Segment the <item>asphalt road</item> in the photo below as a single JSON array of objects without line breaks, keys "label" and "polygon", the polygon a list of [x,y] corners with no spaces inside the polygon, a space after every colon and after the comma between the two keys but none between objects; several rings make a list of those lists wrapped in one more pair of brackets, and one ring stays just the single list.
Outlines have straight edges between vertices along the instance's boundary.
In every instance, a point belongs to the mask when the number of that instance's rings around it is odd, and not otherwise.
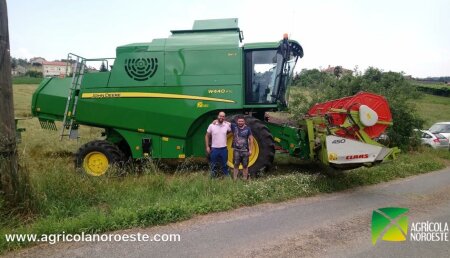
[{"label": "asphalt road", "polygon": [[85,243],[61,243],[54,245],[45,244],[7,254],[7,257],[151,257],[323,257],[450,257],[450,242],[412,242],[408,240],[404,242],[378,242],[374,247],[371,242],[371,216],[374,209],[385,207],[402,207],[409,208],[408,216],[410,222],[431,221],[450,223],[450,168],[440,171],[390,182],[343,192],[299,199],[277,204],[266,204],[243,208],[232,211],[199,216],[190,220],[159,227],[143,228],[120,231],[113,233],[143,233],[152,234],[177,233],[181,235],[181,242],[119,242]]}]

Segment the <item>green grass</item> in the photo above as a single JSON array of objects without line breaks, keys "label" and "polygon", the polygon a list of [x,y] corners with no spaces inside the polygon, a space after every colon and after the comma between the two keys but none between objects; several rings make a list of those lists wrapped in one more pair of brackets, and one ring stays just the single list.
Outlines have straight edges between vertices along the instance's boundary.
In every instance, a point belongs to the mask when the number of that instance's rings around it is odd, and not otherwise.
[{"label": "green grass", "polygon": [[432,125],[437,122],[444,121],[450,121],[450,98],[426,94],[423,94],[423,97],[417,100],[416,99],[417,109],[418,113],[421,118],[425,120],[425,128],[429,128]]},{"label": "green grass", "polygon": [[[59,141],[58,133],[40,129],[37,119],[23,120],[20,125],[27,129],[19,148],[22,170],[29,173],[31,197],[28,213],[19,215],[2,209],[3,204],[0,198],[0,253],[25,246],[30,243],[7,243],[4,237],[4,233],[31,233],[35,234],[50,233],[75,233],[86,232],[95,233],[128,228],[163,224],[187,219],[199,214],[228,210],[244,206],[267,202],[278,202],[297,197],[304,197],[347,189],[358,186],[373,184],[440,169],[449,163],[450,155],[448,151],[425,150],[416,153],[402,154],[395,162],[388,162],[372,168],[362,168],[346,172],[332,178],[320,173],[317,167],[305,165],[288,157],[281,155],[276,156],[275,169],[263,178],[246,183],[241,181],[235,182],[226,179],[220,180],[210,180],[206,169],[198,169],[197,163],[186,163],[176,167],[168,167],[163,164],[150,163],[137,173],[135,168],[130,168],[126,177],[109,176],[97,178],[83,175],[74,170],[72,154],[82,144],[97,137],[100,131],[95,128],[81,127],[81,141]],[[37,85],[14,85],[16,115],[26,116],[30,114],[31,95]]]},{"label": "green grass", "polygon": [[15,115],[17,117],[27,117],[31,116],[31,103],[32,93],[36,90],[37,86],[36,84],[15,84],[13,90],[14,95]]},{"label": "green grass", "polygon": [[20,77],[14,77],[12,78],[13,84],[38,84],[44,79],[42,78],[38,78],[32,77],[22,76]]}]

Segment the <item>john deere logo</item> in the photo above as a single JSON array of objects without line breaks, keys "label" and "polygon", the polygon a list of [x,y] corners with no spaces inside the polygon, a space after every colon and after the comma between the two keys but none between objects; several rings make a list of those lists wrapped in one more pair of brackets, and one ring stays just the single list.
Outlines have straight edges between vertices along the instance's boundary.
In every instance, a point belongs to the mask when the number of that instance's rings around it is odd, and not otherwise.
[{"label": "john deere logo", "polygon": [[156,72],[158,67],[158,59],[156,58],[136,58],[134,59],[126,59],[125,62],[125,71],[127,72],[128,76],[135,80],[139,81],[143,81],[147,80],[153,76]]},{"label": "john deere logo", "polygon": [[405,241],[406,239],[408,228],[408,218],[405,214],[410,210],[406,208],[400,208],[389,207],[385,208],[381,208],[373,211],[372,218],[372,242],[374,246],[380,238],[385,241]]}]

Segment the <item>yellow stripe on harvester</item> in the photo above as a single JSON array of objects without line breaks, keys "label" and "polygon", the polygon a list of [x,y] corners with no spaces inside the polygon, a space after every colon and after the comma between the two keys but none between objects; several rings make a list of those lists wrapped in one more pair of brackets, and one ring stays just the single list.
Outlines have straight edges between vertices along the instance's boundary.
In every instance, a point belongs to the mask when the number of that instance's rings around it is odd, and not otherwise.
[{"label": "yellow stripe on harvester", "polygon": [[197,96],[189,95],[175,94],[159,93],[137,92],[107,92],[103,93],[83,93],[81,98],[163,98],[180,99],[199,100],[210,101],[230,103],[235,103],[235,101],[226,99]]}]

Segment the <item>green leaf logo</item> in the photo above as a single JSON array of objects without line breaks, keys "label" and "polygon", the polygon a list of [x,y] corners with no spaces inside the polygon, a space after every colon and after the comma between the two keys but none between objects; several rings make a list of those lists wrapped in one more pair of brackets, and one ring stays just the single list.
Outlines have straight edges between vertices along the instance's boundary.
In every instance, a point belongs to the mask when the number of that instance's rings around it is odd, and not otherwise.
[{"label": "green leaf logo", "polygon": [[408,218],[405,214],[410,210],[406,208],[386,207],[387,208],[382,208],[373,211],[372,218],[372,242],[374,246],[380,238],[385,241],[405,241],[408,230]]}]

